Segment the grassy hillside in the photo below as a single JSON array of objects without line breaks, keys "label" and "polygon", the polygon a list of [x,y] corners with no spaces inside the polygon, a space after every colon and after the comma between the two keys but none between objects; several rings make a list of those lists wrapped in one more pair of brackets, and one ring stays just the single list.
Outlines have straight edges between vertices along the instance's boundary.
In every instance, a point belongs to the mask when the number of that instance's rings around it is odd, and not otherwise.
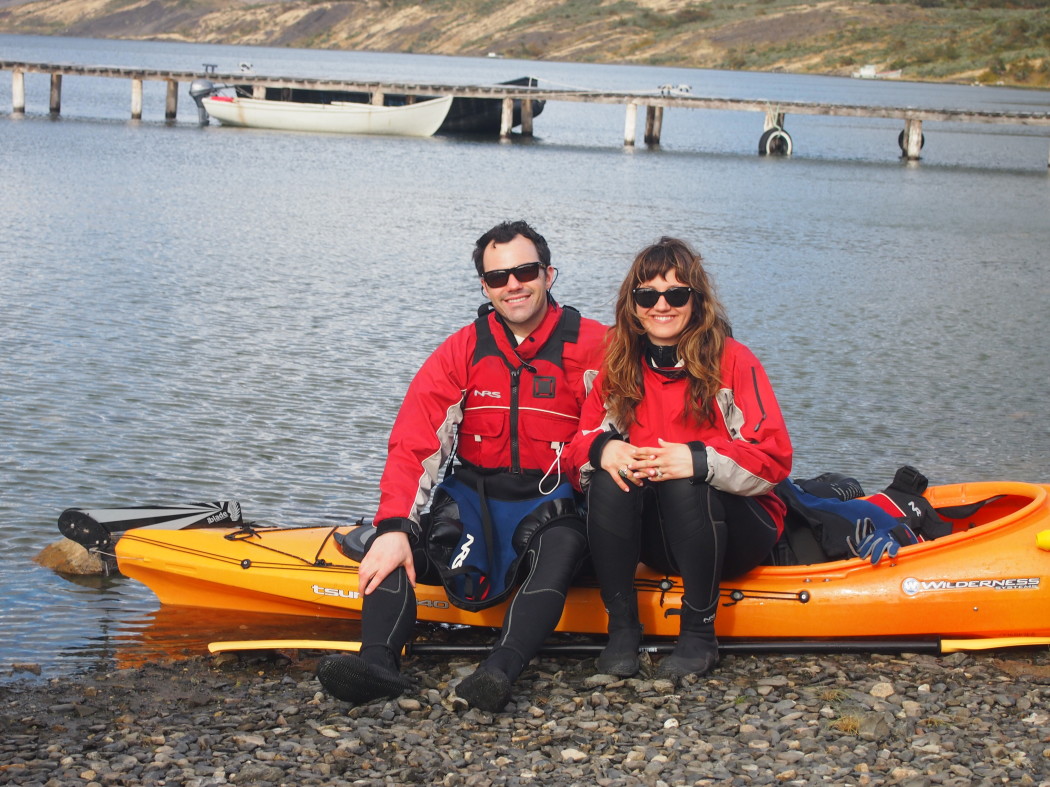
[{"label": "grassy hillside", "polygon": [[904,78],[1050,86],[1050,0],[863,0],[859,2],[776,0],[524,0],[511,3],[492,0],[291,0],[284,2],[221,0],[8,0],[0,9],[0,32],[57,35],[465,55],[499,54],[528,59],[659,64],[746,70],[773,70],[844,75],[870,63],[880,70],[902,70]]}]

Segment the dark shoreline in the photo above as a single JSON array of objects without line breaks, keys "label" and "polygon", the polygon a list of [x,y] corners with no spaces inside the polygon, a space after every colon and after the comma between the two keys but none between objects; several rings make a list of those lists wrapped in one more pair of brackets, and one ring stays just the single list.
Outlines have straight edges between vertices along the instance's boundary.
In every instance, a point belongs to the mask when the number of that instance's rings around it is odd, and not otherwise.
[{"label": "dark shoreline", "polygon": [[108,673],[50,679],[13,677],[0,684],[0,784],[46,785],[381,784],[515,785],[535,783],[621,785],[642,784],[1031,785],[1050,786],[1050,648],[938,655],[728,655],[711,675],[679,687],[643,678],[624,681],[593,675],[593,658],[545,657],[535,660],[515,686],[514,700],[505,713],[492,714],[466,708],[453,686],[474,668],[475,658],[408,657],[404,669],[418,690],[395,701],[352,708],[323,694],[313,674],[319,652],[249,653],[156,662]]}]

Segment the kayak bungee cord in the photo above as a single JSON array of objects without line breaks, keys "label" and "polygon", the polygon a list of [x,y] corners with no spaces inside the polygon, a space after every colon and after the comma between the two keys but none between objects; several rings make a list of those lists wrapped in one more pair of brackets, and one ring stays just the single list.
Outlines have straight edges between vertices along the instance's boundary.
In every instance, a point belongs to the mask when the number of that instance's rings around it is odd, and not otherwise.
[{"label": "kayak bungee cord", "polygon": [[[263,530],[257,530],[251,526],[256,523],[250,522],[245,522],[240,524],[240,529],[225,535],[224,540],[235,541],[269,551],[300,562],[305,565],[317,567],[327,567],[350,568],[352,565],[331,562],[320,557],[321,553],[328,542],[337,532],[338,526],[329,528],[320,543],[312,559],[307,558],[252,540],[254,538],[262,539],[265,533],[285,532],[306,529],[308,528],[267,528]],[[252,562],[249,558],[240,562],[243,569],[251,568]]]}]

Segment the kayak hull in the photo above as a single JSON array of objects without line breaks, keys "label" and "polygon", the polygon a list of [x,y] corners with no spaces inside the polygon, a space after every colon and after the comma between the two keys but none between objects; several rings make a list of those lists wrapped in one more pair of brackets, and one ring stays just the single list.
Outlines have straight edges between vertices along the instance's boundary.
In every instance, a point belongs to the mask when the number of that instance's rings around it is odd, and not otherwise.
[{"label": "kayak hull", "polygon": [[[1050,637],[1050,553],[1037,545],[1037,534],[1050,529],[1050,486],[999,482],[932,487],[925,493],[937,509],[993,499],[968,519],[956,521],[953,534],[901,549],[897,556],[874,565],[860,558],[806,566],[762,567],[723,583],[716,627],[719,638],[731,640]],[[333,536],[350,528],[314,527],[288,529],[223,527],[183,530],[152,527],[128,530],[115,544],[119,570],[149,586],[163,604],[180,605],[333,618],[358,618],[362,601],[357,589],[357,564],[342,554]],[[678,631],[682,587],[680,579],[639,567],[636,581],[641,618],[647,637],[675,637]],[[506,604],[472,613],[450,605],[441,587],[417,585],[417,616],[420,620],[473,626],[500,627]],[[595,582],[584,579],[570,590],[557,630],[604,635],[607,620]]]}]

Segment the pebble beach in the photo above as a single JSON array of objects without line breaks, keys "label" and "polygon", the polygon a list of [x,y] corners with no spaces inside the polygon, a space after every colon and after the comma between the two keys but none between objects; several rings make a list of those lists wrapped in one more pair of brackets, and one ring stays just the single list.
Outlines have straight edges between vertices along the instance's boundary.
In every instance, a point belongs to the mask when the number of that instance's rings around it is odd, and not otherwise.
[{"label": "pebble beach", "polygon": [[1050,787],[1050,650],[1045,648],[947,654],[729,654],[711,674],[677,685],[647,678],[649,663],[638,677],[626,680],[594,674],[594,657],[546,656],[535,659],[515,685],[514,701],[500,714],[470,709],[455,693],[455,685],[475,668],[476,658],[409,656],[403,668],[417,688],[399,699],[353,708],[325,694],[313,674],[320,653],[307,651],[247,652],[193,657],[74,677],[37,677],[32,665],[0,665],[0,785],[180,785],[191,787],[231,784],[272,785],[668,785],[1034,785]]}]

